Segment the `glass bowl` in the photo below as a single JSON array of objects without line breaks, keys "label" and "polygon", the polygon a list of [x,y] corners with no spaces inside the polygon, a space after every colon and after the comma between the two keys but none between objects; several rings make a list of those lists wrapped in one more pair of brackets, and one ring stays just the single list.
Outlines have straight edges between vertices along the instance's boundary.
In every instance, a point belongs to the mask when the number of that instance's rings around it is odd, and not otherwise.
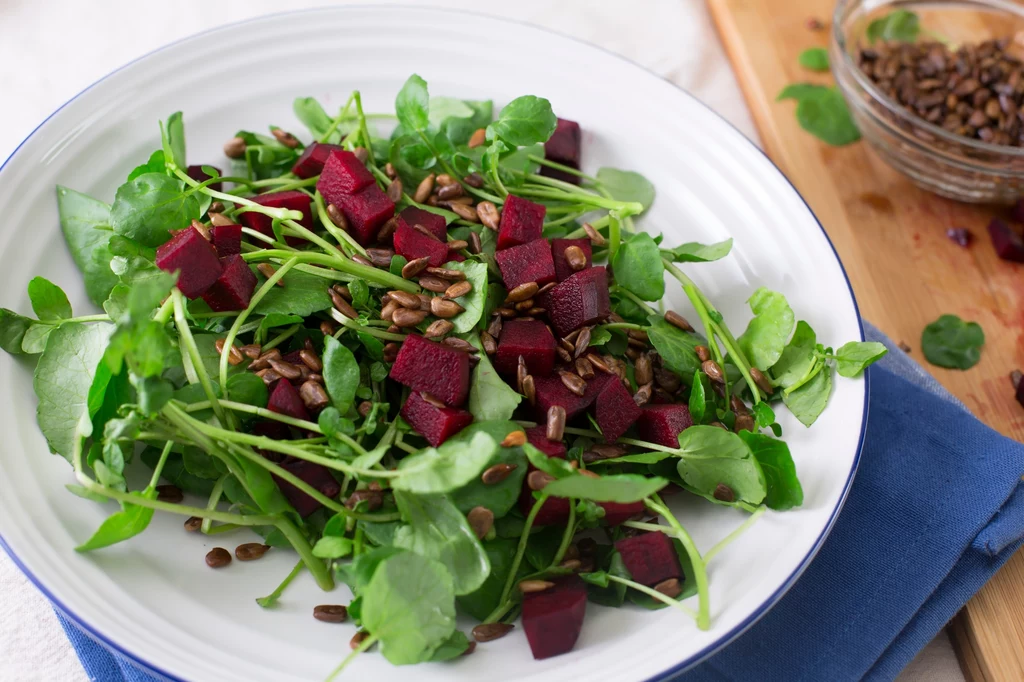
[{"label": "glass bowl", "polygon": [[[858,67],[858,50],[869,45],[866,32],[870,22],[897,9],[915,12],[919,17],[921,29],[919,40],[933,40],[938,36],[957,44],[1004,38],[1012,40],[1020,32],[1024,37],[1024,5],[1008,0],[933,0],[929,2],[878,0],[840,0],[834,13],[830,44],[830,60],[837,83],[864,138],[886,162],[926,190],[960,201],[978,203],[1012,203],[1024,194],[1024,148],[992,144],[955,134],[925,120],[882,92]],[[1014,54],[1020,57],[1024,47]]]}]

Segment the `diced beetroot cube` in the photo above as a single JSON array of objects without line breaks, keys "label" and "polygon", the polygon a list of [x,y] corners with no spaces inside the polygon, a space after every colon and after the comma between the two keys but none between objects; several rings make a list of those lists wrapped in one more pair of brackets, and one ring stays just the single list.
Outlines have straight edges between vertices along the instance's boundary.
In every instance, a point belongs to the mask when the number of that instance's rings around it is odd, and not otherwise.
[{"label": "diced beetroot cube", "polygon": [[304,179],[320,175],[330,155],[334,152],[343,152],[344,150],[340,145],[320,143],[315,142],[306,147],[292,168],[292,172],[298,177]]},{"label": "diced beetroot cube", "polygon": [[[186,168],[186,173],[190,178],[199,182],[204,182],[212,177],[203,170],[203,165],[191,165]],[[223,183],[218,181],[207,186],[214,191],[223,191]],[[204,163],[208,167],[213,168],[216,172],[218,176],[222,176],[223,172],[218,168]]]},{"label": "diced beetroot cube", "polygon": [[417,391],[427,392],[450,406],[461,406],[467,397],[469,385],[469,357],[467,353],[426,339],[421,336],[413,334],[408,336],[403,343],[390,372],[392,379]]},{"label": "diced beetroot cube", "polygon": [[567,419],[571,419],[586,410],[593,401],[593,397],[579,396],[569,390],[558,377],[535,376],[534,380],[535,386],[535,404],[536,412],[540,418],[545,418],[550,406],[561,405],[566,411]]},{"label": "diced beetroot cube", "polygon": [[[310,196],[298,190],[291,190],[257,195],[251,199],[261,205],[273,208],[281,208],[303,212],[303,218],[297,222],[303,227],[312,231],[313,225]],[[239,219],[244,225],[269,237],[273,237],[273,218],[264,214],[251,211],[239,213]],[[302,243],[306,240],[295,237],[287,237],[287,243],[294,246]]]},{"label": "diced beetroot cube", "polygon": [[587,237],[580,239],[553,239],[551,243],[552,255],[555,269],[556,281],[561,282],[577,272],[569,266],[565,254],[565,250],[571,246],[577,246],[582,250],[585,256],[586,264],[585,269],[591,267],[592,263],[592,253],[591,242]]},{"label": "diced beetroot cube", "polygon": [[277,440],[284,440],[289,439],[290,435],[289,427],[283,423],[275,420],[268,419],[255,422],[250,429],[253,435],[261,436]]},{"label": "diced beetroot cube", "polygon": [[510,291],[523,283],[534,282],[541,286],[555,280],[555,271],[550,245],[546,239],[537,239],[530,242],[499,251],[494,255],[506,287]]},{"label": "diced beetroot cube", "polygon": [[621,556],[624,564],[629,571],[634,581],[650,587],[670,578],[682,579],[683,575],[679,559],[671,539],[662,532],[649,532],[619,540],[614,544]]},{"label": "diced beetroot cube", "polygon": [[994,217],[988,226],[990,237],[997,254],[1001,259],[1016,262],[1024,262],[1024,239],[1003,221]]},{"label": "diced beetroot cube", "polygon": [[615,442],[639,417],[642,411],[635,403],[632,396],[619,380],[613,380],[607,382],[604,388],[600,390],[594,402],[594,416],[607,442]]},{"label": "diced beetroot cube", "polygon": [[532,241],[541,238],[546,207],[510,194],[507,198],[502,210],[497,241],[497,249],[500,250]]},{"label": "diced beetroot cube", "polygon": [[446,242],[437,240],[431,236],[426,235],[399,220],[394,236],[394,244],[395,252],[410,261],[418,258],[429,257],[429,267],[439,267],[448,261],[448,248]]},{"label": "diced beetroot cube", "polygon": [[[548,499],[539,511],[535,519],[535,525],[542,526],[567,524],[570,508],[568,499],[552,497]],[[549,457],[566,458],[567,452],[564,443],[549,441],[546,436],[546,427],[539,425],[525,430],[528,442]],[[519,501],[520,508],[523,514],[527,515],[536,501],[525,479]],[[528,473],[537,470],[534,466],[528,463]]]},{"label": "diced beetroot cube", "polygon": [[349,195],[342,195],[335,203],[341,209],[349,223],[350,231],[359,243],[365,245],[371,243],[376,240],[376,235],[385,222],[394,215],[395,205],[375,183],[357,193]]},{"label": "diced beetroot cube", "polygon": [[587,590],[583,581],[577,576],[572,575],[555,580],[555,586],[544,591],[531,593],[524,595],[522,607],[522,624],[534,658],[538,660],[566,653],[572,650],[580,634],[585,616],[587,599]]},{"label": "diced beetroot cube", "polygon": [[291,364],[303,364],[301,352],[297,350],[285,353],[281,356],[283,361]]},{"label": "diced beetroot cube", "polygon": [[342,197],[360,192],[375,183],[373,175],[353,152],[342,150],[331,152],[323,166],[320,176],[316,186],[326,203],[339,205]]},{"label": "diced beetroot cube", "polygon": [[160,269],[170,273],[179,272],[177,286],[187,298],[197,298],[207,290],[221,276],[222,266],[213,245],[205,239],[193,226],[175,235],[166,243],[157,248],[155,262]]},{"label": "diced beetroot cube", "polygon": [[460,253],[456,252],[449,252],[448,259],[449,261],[460,262],[464,262],[467,258]]},{"label": "diced beetroot cube", "polygon": [[296,388],[287,380],[277,380],[268,398],[268,409],[273,412],[294,418],[309,421],[310,415]]},{"label": "diced beetroot cube", "polygon": [[[322,465],[297,459],[281,463],[282,467],[327,497],[334,499],[340,492],[340,485],[328,469]],[[322,506],[320,502],[308,495],[292,484],[274,475],[275,481],[281,491],[301,517],[307,517],[317,510]]]},{"label": "diced beetroot cube", "polygon": [[435,235],[439,241],[443,243],[447,241],[447,230],[446,221],[443,216],[421,209],[415,206],[409,206],[398,214],[398,225],[406,224],[409,227],[413,227],[418,224],[428,229],[431,233]]},{"label": "diced beetroot cube", "polygon": [[647,405],[642,408],[640,416],[637,421],[637,428],[642,440],[674,448],[679,447],[678,435],[685,429],[693,425],[693,421],[689,411],[688,406],[679,404],[667,404],[663,405]]},{"label": "diced beetroot cube", "polygon": [[[550,457],[565,459],[567,455],[567,451],[566,447],[562,441],[551,441],[546,438],[546,426],[542,425],[529,428],[525,432],[529,443]],[[532,471],[534,468],[530,465]]]},{"label": "diced beetroot cube", "polygon": [[233,255],[239,255],[241,251],[242,226],[237,224],[214,226],[210,229],[212,238],[212,242],[220,258],[224,258]]},{"label": "diced beetroot cube", "polygon": [[245,310],[248,306],[257,283],[257,279],[249,266],[239,254],[222,259],[223,269],[219,279],[201,296],[214,312]]},{"label": "diced beetroot cube", "polygon": [[[558,118],[556,129],[545,145],[545,159],[580,170],[581,132],[579,124],[574,121]],[[563,171],[545,166],[541,166],[541,175],[576,184],[580,183],[580,177]]]},{"label": "diced beetroot cube", "polygon": [[401,411],[401,415],[412,428],[426,439],[429,444],[436,447],[453,435],[467,426],[473,421],[473,415],[464,409],[449,407],[438,407],[426,401],[419,392],[414,391],[410,395]]},{"label": "diced beetroot cube", "polygon": [[538,297],[538,304],[547,310],[550,319],[557,333],[564,337],[580,327],[598,322],[609,316],[611,312],[607,273],[603,266],[595,266],[576,273]]},{"label": "diced beetroot cube", "polygon": [[497,352],[493,358],[494,366],[498,372],[506,376],[515,376],[518,366],[518,357],[523,356],[530,374],[536,377],[550,375],[553,367],[556,350],[556,342],[546,324],[538,320],[508,320],[502,327]]},{"label": "diced beetroot cube", "polygon": [[602,522],[607,526],[616,526],[643,514],[645,510],[645,504],[641,501],[631,503],[625,503],[603,502],[597,503],[606,511]]}]

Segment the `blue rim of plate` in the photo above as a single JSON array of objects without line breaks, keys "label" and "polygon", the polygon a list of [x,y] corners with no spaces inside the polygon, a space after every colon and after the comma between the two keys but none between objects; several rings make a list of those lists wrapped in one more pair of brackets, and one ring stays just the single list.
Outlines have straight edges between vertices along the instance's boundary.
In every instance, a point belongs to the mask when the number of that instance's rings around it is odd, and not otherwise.
[{"label": "blue rim of plate", "polygon": [[[63,109],[87,91],[121,71],[158,53],[195,38],[219,31],[276,16],[353,9],[410,9],[449,13],[467,14],[495,21],[525,26],[605,53],[653,76],[703,107],[740,135],[757,152],[761,154],[798,196],[818,226],[833,252],[847,285],[860,328],[860,342],[865,340],[863,321],[852,284],[834,244],[818,218],[800,192],[769,156],[748,138],[732,123],[686,90],[638,63],[608,49],[573,36],[527,22],[479,12],[421,5],[394,5],[353,5],[311,8],[270,13],[210,28],[173,41],[132,60],[90,84],[55,110],[33,129],[0,166],[1,172],[31,137]],[[864,403],[861,429],[852,466],[841,496],[824,529],[798,567],[776,591],[761,603],[753,613],[712,644],[645,682],[663,682],[698,665],[726,647],[755,624],[783,597],[802,575],[820,550],[845,504],[861,460],[869,414],[870,372],[864,372]],[[170,681],[183,682],[178,678],[141,658],[109,639],[70,610],[51,593],[49,589],[30,572],[0,534],[0,545],[29,581],[44,594],[57,610],[92,639],[110,651],[125,658],[146,671]]]}]

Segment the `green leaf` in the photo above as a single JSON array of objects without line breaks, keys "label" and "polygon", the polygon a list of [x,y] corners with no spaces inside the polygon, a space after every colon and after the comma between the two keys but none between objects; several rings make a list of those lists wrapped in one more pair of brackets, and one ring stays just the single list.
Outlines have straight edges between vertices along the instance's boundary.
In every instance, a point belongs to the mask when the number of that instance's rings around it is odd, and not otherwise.
[{"label": "green leaf", "polygon": [[662,255],[673,262],[709,262],[721,259],[730,253],[734,240],[730,238],[720,242],[706,245],[698,242],[689,242],[668,250],[662,250]]},{"label": "green leaf", "polygon": [[[515,507],[527,472],[527,459],[521,447],[498,447],[482,469],[485,470],[498,464],[507,464],[515,467],[504,480],[495,484],[485,484],[478,475],[459,488],[450,492],[450,498],[460,512],[466,513],[475,507],[482,506],[491,510],[497,519],[502,517]],[[498,444],[511,432],[521,430],[520,425],[510,421],[484,421],[473,423],[446,441],[445,446],[453,442],[469,444],[478,433],[487,433]]]},{"label": "green leaf", "polygon": [[487,140],[499,139],[514,147],[523,146],[547,142],[557,125],[557,118],[552,111],[549,100],[529,95],[516,98],[503,108],[498,118],[487,127]]},{"label": "green leaf", "polygon": [[779,94],[776,98],[776,101],[782,101],[788,99],[793,99],[799,101],[805,98],[817,96],[823,91],[827,89],[825,86],[809,83],[794,83],[786,86]]},{"label": "green leaf", "polygon": [[814,96],[806,97],[798,102],[796,116],[802,128],[828,144],[835,146],[841,146],[858,141],[861,136],[843,96],[834,86]]},{"label": "green leaf", "polygon": [[162,150],[166,162],[168,160],[174,163],[179,169],[183,170],[187,169],[186,154],[186,143],[182,113],[178,111],[171,114],[165,124],[161,123]]},{"label": "green leaf", "polygon": [[148,173],[166,173],[166,166],[164,153],[161,149],[153,152],[145,164],[139,165],[130,172],[126,180],[130,182],[141,175]]},{"label": "green leaf", "polygon": [[313,548],[313,555],[319,558],[332,559],[342,558],[352,553],[353,547],[353,541],[348,538],[337,536],[324,536],[319,539]]},{"label": "green leaf", "polygon": [[455,630],[450,637],[441,644],[432,654],[429,661],[434,662],[441,662],[453,660],[464,655],[469,648],[470,644],[469,640],[463,632],[459,630]]},{"label": "green leaf", "polygon": [[787,388],[804,378],[812,369],[817,359],[815,354],[816,344],[816,335],[812,328],[804,321],[798,321],[794,333],[779,359],[772,367],[771,371],[777,385],[783,388]]},{"label": "green leaf", "polygon": [[351,563],[339,565],[337,569],[337,577],[351,588],[354,594],[362,594],[366,589],[380,565],[389,558],[406,552],[402,548],[383,546],[355,557]]},{"label": "green leaf", "polygon": [[449,320],[454,326],[453,332],[457,334],[462,334],[472,331],[482,317],[487,294],[487,265],[475,260],[467,260],[463,262],[447,262],[444,267],[464,272],[467,280],[472,284],[472,289],[467,295],[453,300],[466,309]]},{"label": "green leaf", "polygon": [[42,353],[45,349],[50,335],[56,326],[44,323],[32,323],[25,333],[22,340],[22,350],[24,354],[34,355]]},{"label": "green leaf", "polygon": [[[276,286],[272,288],[252,311],[251,315],[289,314],[305,317],[332,307],[331,299],[327,292],[329,282],[318,276],[291,269],[282,279],[284,287]],[[267,278],[257,275],[261,287]]]},{"label": "green leaf", "polygon": [[402,459],[397,470],[400,475],[390,480],[392,489],[415,493],[446,493],[461,487],[478,478],[497,450],[499,444],[486,432],[476,432],[469,442],[449,440],[437,448],[428,448]]},{"label": "green leaf", "polygon": [[25,335],[33,324],[33,320],[15,313],[8,309],[0,309],[0,347],[9,354],[18,355],[25,353],[22,346]]},{"label": "green leaf", "polygon": [[323,373],[325,386],[334,406],[343,414],[349,410],[355,398],[355,394],[360,382],[360,372],[358,363],[351,350],[332,337],[326,336],[325,341],[325,349],[323,359]]},{"label": "green leaf", "polygon": [[550,457],[531,444],[527,443],[521,446],[532,466],[558,479],[578,475],[567,460],[555,457]]},{"label": "green leaf", "polygon": [[599,550],[610,551],[607,571],[580,575],[588,584],[588,599],[596,603],[616,608],[622,606],[625,600],[627,590],[627,586],[617,582],[608,581],[607,576],[611,575],[628,580],[632,580],[632,576],[626,568],[620,554],[611,546],[599,546]]},{"label": "green leaf", "polygon": [[[85,552],[109,546],[128,539],[144,531],[153,517],[154,509],[126,502],[123,506],[123,510],[113,514],[105,520],[90,539],[74,549],[79,552]],[[149,488],[141,494],[131,493],[133,497],[150,500],[155,499],[158,493],[154,488]]]},{"label": "green leaf", "polygon": [[140,176],[118,188],[110,214],[110,219],[114,232],[149,247],[158,247],[170,239],[171,232],[188,228],[192,220],[200,218],[200,204],[194,195],[185,193],[183,182],[163,174],[149,173]]},{"label": "green leaf", "polygon": [[755,316],[750,322],[746,330],[738,339],[739,346],[750,362],[759,369],[766,370],[779,360],[793,331],[795,319],[793,312],[784,296],[765,287],[759,287],[748,301]]},{"label": "green leaf", "polygon": [[[227,383],[228,393],[233,401],[263,408],[267,406],[268,398],[268,390],[261,378],[250,372],[242,372],[229,376]],[[243,419],[245,415],[239,414]]]},{"label": "green leaf", "polygon": [[497,373],[486,354],[482,352],[482,346],[476,334],[470,334],[466,339],[479,350],[479,361],[473,370],[468,401],[468,409],[476,421],[481,422],[495,421],[500,422],[510,419],[523,397],[512,389]]},{"label": "green leaf", "polygon": [[612,266],[617,284],[645,301],[659,301],[665,294],[664,269],[659,248],[650,235],[644,232],[637,232],[622,243],[612,259]]},{"label": "green leaf", "polygon": [[732,489],[737,499],[753,504],[759,504],[766,496],[766,479],[758,463],[745,441],[738,435],[714,426],[704,426],[696,425],[685,430],[679,435],[681,456],[676,466],[682,480],[702,494],[711,496],[719,484],[725,484]]},{"label": "green leaf", "polygon": [[[171,452],[161,472],[162,479],[174,485],[185,492],[205,497],[210,495],[214,485],[214,481],[197,477],[188,472],[183,463],[182,455]],[[141,453],[140,458],[152,470],[160,459],[161,450],[150,446]]]},{"label": "green leaf", "polygon": [[468,119],[474,115],[474,109],[462,100],[455,98],[441,96],[437,97],[431,97],[429,101],[429,124],[439,129],[442,123],[450,118],[461,119]]},{"label": "green leaf", "polygon": [[395,102],[396,114],[399,122],[406,130],[420,132],[426,131],[430,124],[429,111],[429,96],[426,82],[420,76],[413,74],[408,79],[399,92]]},{"label": "green leaf", "polygon": [[174,388],[170,382],[157,376],[148,376],[134,384],[138,395],[139,410],[148,415],[154,415],[161,410],[173,396]]},{"label": "green leaf", "polygon": [[[473,132],[481,128],[486,128],[493,119],[493,102],[489,100],[484,101],[464,100],[461,102],[472,111],[472,115],[467,118],[450,116],[442,120],[440,124],[441,131],[445,132],[453,145],[459,146],[467,144]],[[435,105],[433,99],[431,105],[431,117],[433,120]]]},{"label": "green leaf", "polygon": [[34,311],[39,320],[54,322],[72,317],[72,309],[67,297],[61,288],[43,277],[35,277],[28,283],[28,293]]},{"label": "green leaf", "polygon": [[[332,119],[325,111],[319,102],[313,97],[297,97],[293,103],[293,111],[299,120],[311,133],[314,140],[321,140],[331,127]],[[337,134],[325,142],[335,142],[340,138],[340,134]]]},{"label": "green leaf", "polygon": [[927,360],[933,364],[945,368],[966,370],[974,366],[980,359],[981,349],[985,342],[984,330],[976,322],[965,322],[956,315],[941,315],[936,321],[926,326],[922,334],[921,347]]},{"label": "green leaf", "polygon": [[269,471],[262,466],[246,458],[237,457],[236,461],[242,473],[241,481],[245,489],[262,513],[267,514],[281,514],[287,512],[295,513],[291,505],[280,490]]},{"label": "green leaf", "polygon": [[111,254],[108,245],[113,232],[110,226],[110,207],[95,199],[62,186],[57,186],[58,207],[62,231],[75,264],[82,273],[87,295],[94,304],[101,305],[119,280],[110,268]]},{"label": "green leaf", "polygon": [[789,393],[783,393],[783,401],[795,417],[806,426],[810,427],[825,408],[831,392],[832,382],[831,369],[827,366],[822,366],[820,370],[806,383]]},{"label": "green leaf", "polygon": [[503,589],[508,576],[516,549],[517,541],[511,538],[494,538],[496,539],[483,542],[483,546],[491,564],[491,570],[483,584],[472,593],[458,597],[457,602],[459,609],[476,619],[482,621],[498,607]]},{"label": "green leaf", "polygon": [[224,472],[223,464],[201,449],[193,446],[186,446],[182,452],[182,463],[188,473],[199,478],[210,480],[217,480]]},{"label": "green leaf", "polygon": [[637,202],[642,204],[644,212],[649,209],[655,198],[655,189],[653,184],[638,172],[621,170],[609,167],[602,167],[597,171],[596,178],[612,196],[616,200],[626,202]]},{"label": "green leaf", "polygon": [[873,21],[869,24],[865,34],[869,43],[874,43],[878,40],[886,41],[909,42],[916,41],[921,30],[918,14],[904,9],[898,9]]},{"label": "green leaf", "polygon": [[304,319],[297,315],[277,313],[272,313],[267,315],[261,320],[256,332],[257,336],[261,339],[267,339],[267,332],[271,329],[284,326],[289,326],[302,323]]},{"label": "green leaf", "polygon": [[544,491],[555,497],[578,498],[601,502],[631,503],[639,501],[656,493],[670,482],[660,477],[649,477],[633,474],[608,475],[596,478],[576,474],[550,482]]},{"label": "green leaf", "polygon": [[701,363],[694,349],[706,342],[701,337],[693,333],[683,331],[658,317],[652,316],[650,320],[651,326],[647,329],[650,340],[668,368],[678,374],[685,380],[690,381],[693,374],[701,369]]},{"label": "green leaf", "polygon": [[688,407],[692,419],[695,424],[699,424],[703,422],[706,409],[706,400],[703,379],[704,375],[703,372],[698,371],[694,373],[691,390],[688,402]]},{"label": "green leaf", "polygon": [[827,49],[820,47],[813,47],[805,50],[799,55],[798,60],[801,66],[812,71],[824,72],[829,70],[830,64]]},{"label": "green leaf", "polygon": [[764,504],[774,510],[786,510],[800,506],[803,502],[803,493],[788,446],[782,441],[762,434],[742,431],[737,435],[747,444],[760,466],[765,478],[767,489]]},{"label": "green leaf", "polygon": [[840,375],[846,377],[855,377],[860,375],[868,366],[884,357],[888,351],[882,343],[876,342],[850,342],[845,344],[836,351],[837,370]]},{"label": "green leaf", "polygon": [[349,283],[349,290],[352,297],[352,306],[359,309],[366,307],[369,299],[369,288],[365,281],[360,279],[355,279]]}]

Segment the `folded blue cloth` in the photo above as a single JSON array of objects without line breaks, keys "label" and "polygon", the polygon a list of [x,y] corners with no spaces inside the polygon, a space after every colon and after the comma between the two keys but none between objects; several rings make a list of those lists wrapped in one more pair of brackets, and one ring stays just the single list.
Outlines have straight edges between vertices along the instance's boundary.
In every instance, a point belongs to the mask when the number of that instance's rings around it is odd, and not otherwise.
[{"label": "folded blue cloth", "polygon": [[[862,461],[846,505],[817,557],[788,594],[760,621],[728,647],[698,667],[674,678],[680,682],[700,682],[889,680],[895,677],[1011,555],[1024,539],[1024,446],[997,434],[971,416],[962,405],[876,329],[867,326],[868,338],[886,343],[891,353],[870,370],[870,416]],[[121,656],[108,651],[63,617],[61,621],[90,678],[99,682],[150,682],[154,679]]]}]

